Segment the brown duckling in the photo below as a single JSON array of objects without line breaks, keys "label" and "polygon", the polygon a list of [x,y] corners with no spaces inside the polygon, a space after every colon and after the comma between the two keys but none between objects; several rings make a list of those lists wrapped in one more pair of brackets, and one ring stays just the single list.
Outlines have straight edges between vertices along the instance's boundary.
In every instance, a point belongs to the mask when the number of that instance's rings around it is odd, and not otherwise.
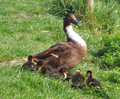
[{"label": "brown duckling", "polygon": [[44,62],[40,60],[39,62],[38,60],[37,66],[36,64],[33,68],[33,72],[35,70],[39,70],[40,71],[41,69],[42,75],[43,73],[45,77],[45,75],[49,77],[55,76],[56,79],[59,79],[61,77],[65,79],[66,77],[67,79],[67,73],[66,75],[67,70],[66,67],[61,67],[63,66],[59,67],[58,65],[58,69],[56,69],[50,66],[44,66]]},{"label": "brown duckling", "polygon": [[25,69],[28,69],[33,67],[35,67],[33,66],[37,64],[33,61],[33,57],[30,55],[29,54],[27,62],[24,63],[22,67]]},{"label": "brown duckling", "polygon": [[58,70],[53,72],[55,73],[52,75],[55,75],[55,78],[58,79],[60,78],[65,79],[67,78],[67,68],[63,66],[59,67],[58,65]]},{"label": "brown duckling", "polygon": [[92,87],[97,86],[98,89],[100,89],[102,85],[100,82],[101,81],[96,80],[98,79],[92,78],[93,75],[91,70],[88,70],[86,74],[86,77],[88,77],[86,81],[87,85],[91,88]]},{"label": "brown duckling", "polygon": [[69,69],[67,72],[67,78],[63,80],[65,81],[68,81],[68,83],[70,79],[72,79],[73,74]]},{"label": "brown duckling", "polygon": [[77,71],[76,69],[76,73],[72,76],[72,87],[77,87],[81,88],[81,87],[83,84],[85,79],[83,75],[82,76],[82,72],[79,68]]},{"label": "brown duckling", "polygon": [[44,66],[44,62],[41,60],[39,61],[38,61],[36,65],[32,68],[32,71],[38,70],[39,72],[41,69],[42,73],[43,74],[45,75],[46,73],[49,74],[47,73],[52,72],[52,68],[49,66]]}]

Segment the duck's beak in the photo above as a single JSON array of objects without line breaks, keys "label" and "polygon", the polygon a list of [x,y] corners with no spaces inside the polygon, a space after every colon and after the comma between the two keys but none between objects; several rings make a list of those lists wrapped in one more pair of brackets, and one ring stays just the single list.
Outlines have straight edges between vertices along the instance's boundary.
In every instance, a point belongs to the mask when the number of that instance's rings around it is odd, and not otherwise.
[{"label": "duck's beak", "polygon": [[77,26],[82,26],[77,20],[73,20],[73,22],[71,22]]}]

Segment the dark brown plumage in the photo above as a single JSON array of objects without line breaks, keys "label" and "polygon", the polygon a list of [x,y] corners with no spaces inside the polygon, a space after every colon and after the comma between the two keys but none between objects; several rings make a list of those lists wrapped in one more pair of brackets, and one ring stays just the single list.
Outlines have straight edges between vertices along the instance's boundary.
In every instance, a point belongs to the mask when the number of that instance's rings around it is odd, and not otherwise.
[{"label": "dark brown plumage", "polygon": [[53,76],[57,79],[59,79],[61,76],[63,79],[67,77],[66,71],[67,73],[67,68],[62,66],[60,68],[58,65],[58,69],[56,69],[50,66],[45,66],[43,61],[38,61],[37,65],[33,67],[33,70],[39,70],[40,71],[41,69],[42,74],[47,75],[45,76],[51,77]]},{"label": "dark brown plumage", "polygon": [[33,71],[37,70],[43,72],[41,73],[45,75],[46,74],[48,74],[53,71],[52,67],[48,66],[45,66],[43,61],[39,60],[41,61],[38,61],[36,65],[33,67]]},{"label": "dark brown plumage", "polygon": [[67,78],[67,68],[63,66],[62,66],[58,68],[58,71],[54,71],[53,75],[54,75],[56,79],[58,79],[62,78],[63,80]]},{"label": "dark brown plumage", "polygon": [[92,78],[93,73],[92,75],[92,71],[88,70],[86,74],[86,77],[88,77],[86,81],[87,84],[90,88],[93,87],[97,86],[98,89],[100,89],[102,85],[100,82],[101,81],[96,80],[98,79]]},{"label": "dark brown plumage", "polygon": [[87,46],[85,42],[73,29],[72,24],[74,24],[78,26],[81,26],[78,22],[73,14],[70,13],[68,14],[64,17],[63,28],[67,36],[67,41],[58,43],[52,46],[46,50],[40,53],[32,55],[33,57],[34,62],[36,62],[36,63],[40,60],[44,61],[44,66],[50,66],[57,69],[59,65],[60,67],[63,66],[67,68],[67,70],[69,70],[73,68],[78,65],[85,55],[86,55],[87,51]]},{"label": "dark brown plumage", "polygon": [[72,80],[73,73],[71,71],[67,71],[66,75],[67,73],[67,78],[63,80],[65,81],[68,81],[68,83],[71,78]]},{"label": "dark brown plumage", "polygon": [[72,77],[72,87],[77,87],[81,88],[81,87],[83,84],[85,79],[83,75],[82,74],[81,70],[79,69],[77,70],[76,71],[76,75],[75,73]]},{"label": "dark brown plumage", "polygon": [[27,62],[24,63],[22,67],[25,69],[28,69],[33,67],[35,67],[33,66],[37,64],[33,61],[33,57],[30,55],[29,54]]}]

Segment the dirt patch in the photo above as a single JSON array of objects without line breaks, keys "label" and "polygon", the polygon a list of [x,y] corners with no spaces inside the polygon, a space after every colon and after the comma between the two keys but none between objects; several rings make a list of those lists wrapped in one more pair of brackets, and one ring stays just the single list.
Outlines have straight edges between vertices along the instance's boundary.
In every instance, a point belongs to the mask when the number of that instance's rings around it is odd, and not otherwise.
[{"label": "dirt patch", "polygon": [[21,16],[25,18],[30,18],[32,16],[25,14],[16,14],[16,16]]},{"label": "dirt patch", "polygon": [[20,64],[22,65],[23,64],[27,61],[27,57],[21,57],[23,58],[16,59],[9,61],[7,60],[0,63],[0,65],[4,66],[7,65]]}]

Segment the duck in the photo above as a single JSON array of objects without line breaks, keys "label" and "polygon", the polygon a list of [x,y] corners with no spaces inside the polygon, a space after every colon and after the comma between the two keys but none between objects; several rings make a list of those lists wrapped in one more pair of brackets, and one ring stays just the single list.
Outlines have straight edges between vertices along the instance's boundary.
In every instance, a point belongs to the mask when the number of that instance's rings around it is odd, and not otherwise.
[{"label": "duck", "polygon": [[76,72],[72,77],[72,87],[77,87],[81,89],[81,88],[83,84],[85,79],[83,75],[82,76],[82,71],[79,69],[77,69]]},{"label": "duck", "polygon": [[33,65],[36,65],[36,62],[33,61],[33,59],[32,55],[29,55],[27,61],[28,62],[26,62],[21,66],[25,69],[29,69],[35,66]]},{"label": "duck", "polygon": [[100,81],[94,78],[93,79],[93,74],[91,70],[88,70],[86,73],[86,77],[88,77],[86,81],[86,84],[91,88],[97,86],[98,89],[101,89],[102,85]]},{"label": "duck", "polygon": [[39,62],[38,60],[37,66],[36,64],[33,68],[33,71],[38,70],[40,71],[40,69],[42,73],[45,77],[45,75],[49,77],[53,77],[54,75],[55,79],[60,79],[61,78],[66,79],[67,77],[67,69],[63,66],[59,67],[61,66],[58,66],[58,69],[52,68],[52,66],[50,66],[46,65],[48,66],[44,65],[44,62],[40,60]]},{"label": "duck", "polygon": [[67,70],[70,70],[78,65],[85,56],[87,52],[87,47],[86,43],[81,36],[78,35],[73,29],[72,23],[73,24],[75,24],[77,26],[81,26],[81,25],[76,19],[75,15],[71,13],[67,13],[69,14],[65,15],[63,23],[63,29],[67,36],[67,41],[65,41],[58,43],[54,45],[42,52],[35,54],[32,55],[34,62],[36,62],[36,63],[40,60],[44,62],[44,65],[48,65],[53,67],[54,68],[58,68],[58,66],[63,66],[67,68]]}]

